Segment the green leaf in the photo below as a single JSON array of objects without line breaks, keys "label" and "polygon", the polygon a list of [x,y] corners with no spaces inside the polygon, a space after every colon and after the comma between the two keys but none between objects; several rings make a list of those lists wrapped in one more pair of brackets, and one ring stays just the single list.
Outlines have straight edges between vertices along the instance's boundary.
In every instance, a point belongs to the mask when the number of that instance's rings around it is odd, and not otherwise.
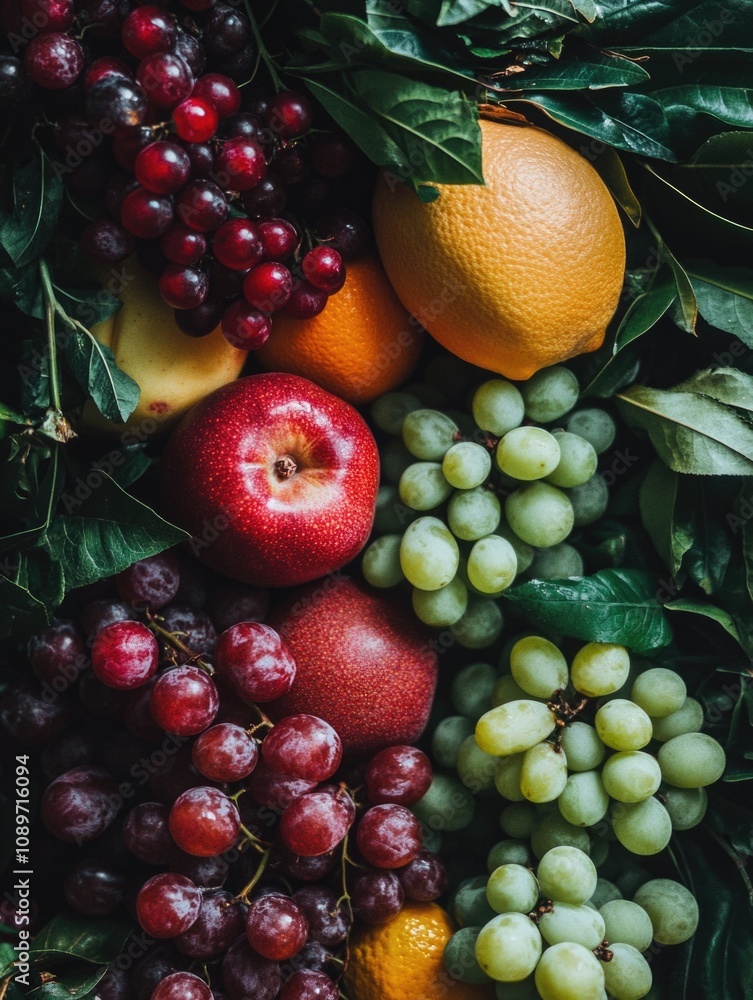
[{"label": "green leaf", "polygon": [[392,73],[375,70],[360,69],[351,74],[351,81],[355,92],[402,151],[407,162],[411,167],[410,178],[415,186],[424,183],[483,183],[481,159],[481,138],[475,107],[463,94],[432,86]]},{"label": "green leaf", "polygon": [[649,73],[635,62],[614,56],[603,55],[595,51],[560,60],[545,66],[526,67],[525,71],[509,79],[498,81],[503,89],[535,91],[599,90],[605,88],[637,85],[649,79]]},{"label": "green leaf", "polygon": [[669,118],[679,117],[684,123],[701,113],[710,115],[727,124],[739,127],[753,127],[753,90],[726,86],[714,86],[710,84],[695,84],[665,88],[652,92],[652,97],[659,103]]},{"label": "green leaf", "polygon": [[524,93],[522,100],[535,104],[554,120],[601,143],[626,151],[673,162],[678,158],[670,146],[669,125],[663,109],[651,96],[631,91],[608,91],[595,94],[566,95],[557,93],[540,94]]},{"label": "green leaf", "polygon": [[441,8],[436,22],[438,26],[456,25],[469,20],[491,7],[497,7],[501,5],[498,0],[442,0]]},{"label": "green leaf", "polygon": [[121,918],[109,917],[94,919],[68,913],[59,913],[35,937],[30,949],[30,960],[36,964],[55,958],[73,958],[100,965],[108,965],[117,959],[133,928],[130,922]]},{"label": "green leaf", "polygon": [[586,641],[609,642],[624,645],[638,654],[667,645],[671,640],[672,633],[657,595],[657,581],[648,573],[636,570],[604,569],[590,576],[574,580],[534,580],[506,591],[504,596],[515,604],[539,627]]},{"label": "green leaf", "polygon": [[50,161],[39,147],[37,153],[32,160],[14,172],[12,183],[13,193],[13,211],[4,214],[0,221],[0,243],[17,267],[35,261],[44,251],[56,227],[63,196],[63,184]]},{"label": "green leaf", "polygon": [[92,992],[107,972],[106,966],[97,966],[93,972],[90,966],[84,967],[56,974],[56,979],[30,991],[27,995],[35,1000],[82,1000],[93,995]]},{"label": "green leaf", "polygon": [[654,461],[649,469],[641,485],[640,492],[640,509],[642,522],[657,551],[662,558],[670,573],[674,578],[678,574],[685,554],[692,545],[692,538],[689,533],[687,524],[677,520],[677,505],[679,486],[679,474],[668,469],[661,461]]},{"label": "green leaf", "polygon": [[62,500],[67,510],[77,512],[59,516],[53,523],[48,533],[48,543],[51,554],[64,565],[67,588],[80,587],[119,572],[138,560],[162,551],[190,537],[187,533],[166,521],[155,512],[122,489],[109,474],[100,473],[101,481],[87,499],[81,500],[64,494]]},{"label": "green leaf", "polygon": [[731,543],[729,534],[719,514],[724,508],[724,502],[714,489],[719,480],[699,479],[695,477],[681,477],[681,506],[692,543],[684,557],[683,566],[692,580],[708,595],[715,593],[722,584],[731,555]]},{"label": "green leaf", "polygon": [[753,347],[753,270],[742,267],[721,266],[711,261],[688,261],[686,267],[696,298],[700,314],[711,325],[738,338],[749,347]]},{"label": "green leaf", "polygon": [[748,588],[747,571],[743,561],[742,554],[734,554],[727,571],[722,586],[715,595],[715,603],[732,617],[737,633],[738,640],[749,658],[753,658],[753,617],[750,612],[750,604],[751,600]]},{"label": "green leaf", "polygon": [[674,255],[670,250],[650,218],[646,216],[646,222],[656,241],[656,253],[658,260],[666,264],[671,270],[675,283],[677,294],[679,318],[678,325],[688,333],[695,334],[695,328],[697,317],[697,305],[692,285],[686,272]]},{"label": "green leaf", "polygon": [[139,385],[118,367],[111,349],[97,340],[93,335],[74,330],[67,334],[64,345],[65,358],[83,390],[90,396],[103,416],[117,423],[125,422],[137,406],[140,395]]},{"label": "green leaf", "polygon": [[53,618],[51,610],[29,590],[24,561],[26,557],[22,553],[19,557],[18,565],[14,566],[6,561],[2,570],[8,569],[8,575],[0,574],[0,638],[12,635],[26,636],[40,631],[50,624]]},{"label": "green leaf", "polygon": [[53,282],[53,287],[59,303],[68,315],[89,328],[110,318],[122,307],[122,301],[103,288],[91,289],[74,289],[61,287]]},{"label": "green leaf", "polygon": [[[470,79],[475,78],[471,68],[462,65],[457,58],[437,42],[435,38],[418,24],[410,20],[402,9],[396,5],[384,4],[382,0],[366,0],[366,15],[368,26],[373,35],[392,56],[402,60],[408,60],[414,64],[414,68],[420,67],[427,70],[448,73]],[[321,24],[325,23],[326,15]]]},{"label": "green leaf", "polygon": [[675,71],[680,73],[703,52],[753,51],[753,46],[745,31],[740,30],[747,22],[750,11],[748,0],[704,0],[700,2],[689,0],[637,0],[610,0],[600,4],[602,16],[594,27],[608,31],[614,41],[616,32],[627,30],[634,37],[630,44],[615,44],[616,49],[631,51],[636,50],[645,53],[666,53],[671,56]]},{"label": "green leaf", "polygon": [[717,368],[699,371],[690,378],[676,386],[675,390],[700,393],[726,404],[753,413],[753,376],[734,368]]},{"label": "green leaf", "polygon": [[642,215],[641,206],[631,186],[622,160],[615,149],[610,147],[594,157],[593,164],[606,184],[616,201],[624,211],[634,226],[639,227]]},{"label": "green leaf", "polygon": [[669,611],[677,611],[700,615],[717,623],[737,642],[742,645],[741,637],[734,619],[730,613],[706,601],[692,598],[679,598],[665,604],[664,608]]},{"label": "green leaf", "polygon": [[651,290],[640,295],[632,302],[620,323],[615,336],[614,351],[616,353],[651,329],[667,311],[677,296],[677,287],[673,276],[669,275],[657,281]]},{"label": "green leaf", "polygon": [[646,431],[659,456],[671,470],[698,475],[753,475],[753,427],[731,409],[706,396],[694,393],[655,389],[638,385],[619,392],[615,397],[619,411],[628,424]]}]

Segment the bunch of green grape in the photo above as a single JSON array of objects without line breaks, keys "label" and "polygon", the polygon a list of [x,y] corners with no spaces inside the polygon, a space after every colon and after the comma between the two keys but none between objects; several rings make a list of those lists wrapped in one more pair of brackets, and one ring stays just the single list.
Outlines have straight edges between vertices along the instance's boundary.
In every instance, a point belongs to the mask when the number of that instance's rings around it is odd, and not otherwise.
[{"label": "bunch of green grape", "polygon": [[366,581],[377,587],[393,587],[406,580],[413,586],[413,607],[418,617],[429,626],[457,628],[459,642],[480,649],[496,640],[503,624],[496,600],[522,572],[538,577],[582,576],[583,564],[577,549],[565,542],[573,528],[593,523],[605,512],[608,498],[607,485],[597,470],[598,456],[612,445],[616,427],[610,415],[597,407],[572,411],[579,398],[579,383],[569,368],[557,366],[541,371],[519,387],[499,377],[483,382],[472,395],[471,414],[427,408],[410,392],[388,393],[371,405],[374,424],[394,437],[381,450],[384,483],[378,498],[375,527],[380,536],[363,552],[362,567]]},{"label": "bunch of green grape", "polygon": [[697,928],[699,914],[696,900],[686,887],[668,878],[647,879],[635,892],[632,900],[624,899],[615,885],[599,878],[591,857],[574,846],[557,846],[544,853],[535,869],[519,863],[503,863],[492,870],[487,878],[471,879],[460,886],[453,899],[453,912],[460,927],[445,946],[444,961],[449,974],[461,982],[480,984],[495,981],[498,1000],[602,1000],[607,995],[615,1000],[639,1000],[651,991],[653,978],[650,964],[652,941],[662,946],[682,943],[690,938]]}]

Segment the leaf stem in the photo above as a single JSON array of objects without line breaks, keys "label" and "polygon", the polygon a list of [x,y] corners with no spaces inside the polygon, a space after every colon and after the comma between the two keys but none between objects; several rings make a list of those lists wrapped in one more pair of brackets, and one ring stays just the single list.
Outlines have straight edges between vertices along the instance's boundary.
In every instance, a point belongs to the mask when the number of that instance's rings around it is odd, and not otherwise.
[{"label": "leaf stem", "polygon": [[45,305],[45,319],[49,357],[49,370],[51,403],[54,410],[62,413],[58,362],[57,357],[57,346],[55,334],[55,317],[60,308],[54,293],[48,267],[46,262],[42,257],[39,261],[39,269]]},{"label": "leaf stem", "polygon": [[244,5],[247,15],[257,47],[259,54],[268,71],[276,90],[279,91],[285,89],[276,67],[274,61],[267,50],[261,35],[259,27],[253,12],[250,0],[244,0]]}]

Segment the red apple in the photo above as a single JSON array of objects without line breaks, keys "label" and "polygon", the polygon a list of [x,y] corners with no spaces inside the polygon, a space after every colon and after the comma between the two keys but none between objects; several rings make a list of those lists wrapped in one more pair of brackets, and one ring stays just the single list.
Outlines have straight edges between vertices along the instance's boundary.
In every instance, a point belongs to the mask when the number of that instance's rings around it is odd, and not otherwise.
[{"label": "red apple", "polygon": [[367,541],[372,526],[379,475],[378,450],[368,426],[352,406],[303,377],[274,373],[246,377],[216,390],[192,409],[169,439],[162,461],[162,490],[165,513],[192,534],[195,554],[214,569],[245,582],[263,586],[290,586],[309,581],[337,569],[355,557]]},{"label": "red apple", "polygon": [[336,729],[347,753],[372,753],[392,744],[412,744],[422,734],[428,719],[437,680],[437,655],[430,645],[430,635],[404,603],[339,574],[299,589],[271,611],[268,622],[284,637],[298,664],[297,675],[288,694],[264,707],[274,721],[295,713],[306,713],[321,717]]}]

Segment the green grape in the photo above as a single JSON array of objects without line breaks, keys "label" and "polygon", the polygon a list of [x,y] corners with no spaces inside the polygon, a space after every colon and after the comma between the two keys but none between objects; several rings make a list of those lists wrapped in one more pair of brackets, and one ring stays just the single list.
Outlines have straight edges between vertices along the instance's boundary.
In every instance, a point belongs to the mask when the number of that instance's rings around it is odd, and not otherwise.
[{"label": "green grape", "polygon": [[585,408],[571,413],[566,423],[566,429],[571,433],[579,435],[591,443],[598,455],[602,454],[611,447],[616,436],[616,425],[612,417],[604,410],[597,408]]},{"label": "green grape", "polygon": [[579,387],[577,379],[571,370],[561,365],[557,365],[537,371],[521,388],[526,417],[538,423],[550,423],[560,418],[575,406],[579,396]]},{"label": "green grape", "polygon": [[420,821],[432,830],[455,831],[462,829],[469,825],[473,818],[475,810],[475,801],[472,794],[456,778],[436,773],[429,788],[422,798],[412,806],[412,810]]},{"label": "green grape", "polygon": [[683,788],[695,788],[710,785],[722,777],[726,764],[726,757],[723,747],[712,737],[703,733],[688,733],[673,738],[663,743],[658,753],[658,759],[663,779],[670,784]]},{"label": "green grape", "polygon": [[520,687],[511,675],[506,674],[496,682],[491,694],[491,704],[492,708],[518,700],[529,700],[530,696]]},{"label": "green grape", "polygon": [[450,498],[447,509],[447,518],[450,529],[457,538],[467,541],[473,541],[490,534],[494,532],[499,524],[501,516],[501,506],[496,494],[483,487],[478,487],[472,490],[455,492]]},{"label": "green grape", "polygon": [[648,744],[652,736],[652,727],[650,718],[640,707],[625,699],[613,699],[598,709],[595,718],[595,724],[598,735],[605,744],[615,750],[636,750],[641,749]]},{"label": "green grape", "polygon": [[557,430],[552,433],[560,449],[560,459],[554,470],[546,476],[546,481],[556,486],[570,488],[583,485],[596,473],[598,462],[598,456],[592,445],[585,439],[575,434],[565,431]]},{"label": "green grape", "polygon": [[602,771],[602,778],[605,789],[613,799],[626,803],[640,802],[652,796],[658,789],[661,782],[661,770],[656,758],[642,751],[622,751],[614,754],[605,762]]},{"label": "green grape", "polygon": [[504,833],[510,837],[522,839],[530,837],[537,820],[537,814],[535,809],[529,802],[518,802],[505,807],[500,816],[500,825]]},{"label": "green grape", "polygon": [[560,448],[556,438],[543,428],[532,426],[515,427],[499,440],[495,453],[495,459],[498,467],[506,475],[518,480],[527,482],[542,479],[556,469],[560,458]]},{"label": "green grape", "polygon": [[525,839],[510,838],[496,843],[490,850],[487,857],[486,867],[489,874],[502,866],[510,864],[523,866],[529,868],[534,860]]},{"label": "green grape", "polygon": [[573,847],[585,853],[590,852],[590,839],[588,834],[585,830],[567,822],[557,810],[552,813],[544,816],[537,825],[531,835],[531,847],[536,857],[540,859],[553,848],[563,846]]},{"label": "green grape", "polygon": [[530,565],[529,576],[533,579],[562,579],[570,577],[579,577],[583,575],[584,569],[583,559],[577,549],[567,543],[561,543],[536,553]]},{"label": "green grape", "polygon": [[668,845],[672,832],[671,819],[665,807],[654,797],[635,803],[616,802],[612,815],[614,833],[621,844],[631,852],[638,855],[645,856],[656,854]]},{"label": "green grape", "polygon": [[536,986],[543,1000],[603,1000],[605,979],[602,966],[590,950],[579,944],[571,942],[563,942],[549,947],[542,955],[535,972],[535,980]]},{"label": "green grape", "polygon": [[695,698],[687,697],[681,707],[670,715],[660,718],[652,718],[654,738],[662,742],[666,742],[676,736],[699,731],[704,723],[704,713],[702,705]]},{"label": "green grape", "polygon": [[518,640],[510,651],[510,667],[512,675],[516,682],[527,694],[539,698],[550,699],[556,691],[564,689],[568,682],[568,674],[567,663],[564,656],[555,644],[543,637],[532,635]]},{"label": "green grape", "polygon": [[[649,880],[651,874],[644,868],[637,865],[628,866],[617,876],[615,881],[624,897],[632,897],[639,887]],[[621,848],[623,845],[616,845]]]},{"label": "green grape", "polygon": [[542,953],[542,940],[538,928],[528,916],[521,913],[512,912],[499,914],[481,928],[476,944],[476,957],[481,968],[494,979],[505,982],[516,982],[524,979],[534,971]]},{"label": "green grape", "polygon": [[652,923],[654,939],[660,944],[665,945],[681,944],[694,934],[698,926],[699,914],[696,899],[686,887],[673,880],[661,878],[647,881],[635,893],[634,902],[645,909]]},{"label": "green grape", "polygon": [[510,802],[523,802],[525,798],[520,787],[520,777],[524,753],[515,753],[503,757],[498,761],[495,773],[495,786],[500,795]]},{"label": "green grape", "polygon": [[507,540],[512,546],[515,552],[517,562],[518,574],[523,573],[531,566],[537,554],[535,549],[517,536],[506,521],[501,520],[495,530],[495,534],[499,535]]},{"label": "green grape", "polygon": [[405,417],[412,411],[420,409],[422,405],[419,399],[413,395],[403,392],[388,392],[374,401],[371,406],[371,415],[374,422],[380,429],[394,436],[400,436]]},{"label": "green grape", "polygon": [[509,382],[499,379],[493,379],[483,383],[474,394],[471,406],[474,420],[479,427],[500,437],[521,424],[524,417],[524,405],[522,396],[516,387]]},{"label": "green grape", "polygon": [[464,785],[476,794],[494,788],[494,780],[498,758],[484,753],[476,743],[475,736],[471,735],[464,741],[459,750],[456,767],[459,776]]},{"label": "green grape", "polygon": [[558,799],[558,806],[561,814],[569,822],[576,826],[592,826],[604,818],[609,806],[609,796],[598,772],[593,770],[572,773],[568,776],[566,784]]},{"label": "green grape", "polygon": [[414,521],[406,530],[401,541],[400,554],[401,567],[408,581],[414,586],[422,590],[437,590],[449,584],[456,574],[459,563],[459,550],[455,539],[442,521],[435,517],[423,516]]},{"label": "green grape", "polygon": [[380,466],[383,478],[394,485],[398,484],[405,469],[415,462],[415,458],[400,439],[390,439],[380,450]]},{"label": "green grape", "polygon": [[481,445],[473,442],[464,441],[453,445],[444,456],[442,463],[442,470],[445,477],[452,486],[459,489],[471,489],[479,486],[485,482],[491,470],[492,461],[489,451]]},{"label": "green grape", "polygon": [[483,984],[491,982],[491,978],[483,971],[476,960],[475,950],[476,942],[482,926],[466,926],[455,932],[446,944],[443,955],[444,965],[452,978],[461,982],[473,984]]},{"label": "green grape", "polygon": [[380,537],[370,544],[363,554],[362,561],[362,569],[364,577],[370,585],[382,588],[394,587],[405,579],[400,563],[400,544],[403,536],[396,534],[388,534]]},{"label": "green grape", "polygon": [[522,700],[501,705],[484,714],[476,724],[476,737],[480,746],[488,753],[499,756],[521,752],[529,749],[549,736],[556,726],[556,716],[545,704],[536,701]]},{"label": "green grape", "polygon": [[575,904],[583,904],[589,900],[596,886],[597,876],[596,869],[588,854],[576,848],[568,846],[559,846],[549,850],[539,861],[537,874],[542,894],[547,898]]},{"label": "green grape", "polygon": [[596,698],[616,692],[626,681],[630,670],[630,657],[625,647],[613,644],[592,642],[585,645],[576,654],[571,665],[571,680],[576,690],[587,697]]},{"label": "green grape", "polygon": [[[610,843],[602,833],[606,834],[602,827],[597,830],[592,828],[592,833],[594,834],[590,849],[590,856],[597,868],[601,867],[607,859],[609,852]],[[589,902],[593,902],[593,898]]]},{"label": "green grape", "polygon": [[489,904],[496,913],[517,912],[526,914],[533,910],[539,897],[539,886],[536,878],[528,868],[518,864],[503,864],[490,873],[486,891]]},{"label": "green grape", "polygon": [[565,753],[551,743],[544,741],[525,752],[521,768],[520,785],[523,794],[530,802],[541,803],[555,801],[564,789],[567,782],[567,762]]},{"label": "green grape", "polygon": [[442,767],[454,769],[460,747],[465,739],[474,732],[475,725],[471,719],[459,715],[444,718],[437,726],[432,736],[431,745],[431,753],[436,763]]},{"label": "green grape", "polygon": [[684,680],[674,671],[664,668],[658,667],[646,670],[638,675],[632,686],[631,699],[653,717],[664,718],[679,710],[686,703],[687,691]]},{"label": "green grape", "polygon": [[540,1000],[540,995],[535,985],[535,980],[533,974],[524,980],[512,983],[505,983],[499,982],[495,983],[496,1000]]},{"label": "green grape", "polygon": [[560,740],[567,757],[569,770],[578,772],[591,770],[599,766],[605,757],[606,749],[595,728],[588,724],[577,720],[568,724],[562,731]]},{"label": "green grape", "polygon": [[542,482],[536,482],[520,487],[508,496],[505,503],[505,515],[512,529],[524,542],[537,547],[550,547],[560,543],[569,535],[573,525],[573,509],[568,496],[556,487]]},{"label": "green grape", "polygon": [[552,910],[541,915],[539,922],[539,929],[544,940],[550,945],[566,942],[577,943],[591,950],[599,946],[605,937],[605,922],[598,910],[583,904],[575,904],[554,900]]},{"label": "green grape", "polygon": [[517,560],[514,548],[509,542],[500,536],[492,534],[476,541],[468,557],[467,566],[468,577],[473,587],[485,594],[498,594],[511,585],[517,575]]},{"label": "green grape", "polygon": [[397,487],[392,485],[379,487],[375,510],[374,528],[376,532],[383,534],[401,534],[409,524],[417,518],[418,514],[403,504],[400,499]]},{"label": "green grape", "polygon": [[432,627],[447,627],[456,623],[466,611],[468,602],[468,591],[466,585],[460,577],[456,576],[448,585],[436,591],[428,591],[414,588],[412,594],[412,604],[414,612],[421,621]]},{"label": "green grape", "polygon": [[459,429],[453,420],[438,410],[432,409],[417,409],[408,414],[403,422],[402,435],[404,444],[414,457],[427,461],[441,461],[453,443]]},{"label": "green grape", "polygon": [[593,523],[603,516],[607,508],[609,496],[608,488],[604,479],[600,473],[597,473],[582,485],[571,488],[567,493],[573,509],[574,526],[579,528]]},{"label": "green grape", "polygon": [[610,944],[609,949],[612,955],[610,961],[601,963],[604,970],[606,990],[614,1000],[639,1000],[649,993],[652,983],[652,974],[649,964],[636,948],[626,943]]},{"label": "green grape", "polygon": [[653,937],[653,930],[651,920],[647,912],[635,902],[619,898],[615,898],[601,905],[600,911],[605,923],[605,936],[611,945],[615,943],[629,944],[640,952],[644,951],[649,948]]},{"label": "green grape", "polygon": [[462,617],[450,627],[453,635],[460,645],[469,649],[483,649],[495,642],[502,630],[504,622],[501,610],[498,605],[493,599],[469,595],[467,608]]},{"label": "green grape", "polygon": [[486,896],[486,889],[487,877],[483,875],[478,875],[461,882],[453,896],[450,907],[456,922],[460,927],[481,927],[494,918],[495,914],[488,902]]},{"label": "green grape", "polygon": [[[589,902],[600,910],[604,917],[603,908],[609,902],[622,900],[622,894],[617,886],[612,882],[599,876],[597,880],[597,884]],[[602,839],[602,842],[608,847],[607,841]],[[592,854],[592,859],[599,867]],[[609,936],[607,940],[613,940]]]},{"label": "green grape", "polygon": [[450,696],[453,707],[458,713],[476,721],[484,712],[489,710],[491,693],[497,679],[497,672],[491,664],[482,662],[468,664],[458,672],[453,680],[450,691]]},{"label": "green grape", "polygon": [[431,462],[414,462],[403,473],[399,482],[399,495],[402,502],[407,506],[415,510],[424,511],[431,510],[444,502],[452,494],[452,488],[445,478],[440,464]]},{"label": "green grape", "polygon": [[694,788],[679,788],[669,785],[663,785],[660,793],[672,823],[673,830],[678,831],[688,830],[699,824],[705,816],[708,805],[708,796],[704,787]]}]

